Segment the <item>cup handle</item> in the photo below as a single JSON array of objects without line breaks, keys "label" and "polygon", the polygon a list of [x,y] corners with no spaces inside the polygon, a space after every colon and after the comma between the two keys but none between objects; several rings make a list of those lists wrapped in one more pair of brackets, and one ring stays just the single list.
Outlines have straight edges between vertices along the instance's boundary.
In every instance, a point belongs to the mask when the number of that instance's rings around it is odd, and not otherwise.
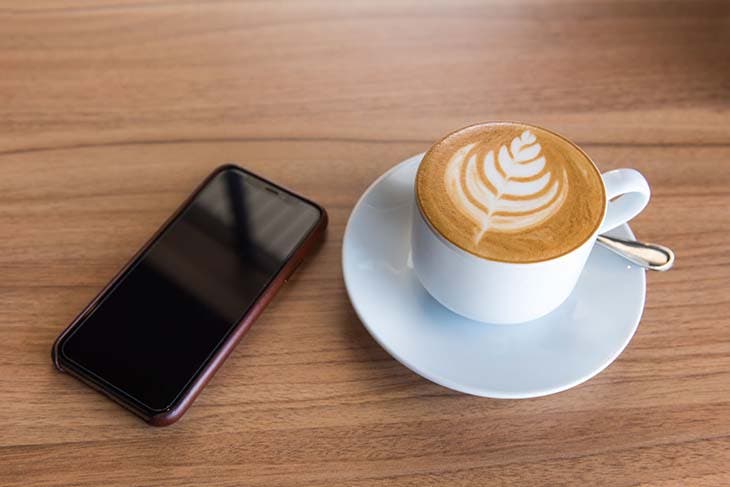
[{"label": "cup handle", "polygon": [[648,183],[642,174],[633,169],[622,168],[606,172],[602,176],[606,190],[607,204],[607,211],[603,222],[599,229],[599,234],[605,233],[630,220],[636,216],[645,208],[649,201],[651,192]]}]

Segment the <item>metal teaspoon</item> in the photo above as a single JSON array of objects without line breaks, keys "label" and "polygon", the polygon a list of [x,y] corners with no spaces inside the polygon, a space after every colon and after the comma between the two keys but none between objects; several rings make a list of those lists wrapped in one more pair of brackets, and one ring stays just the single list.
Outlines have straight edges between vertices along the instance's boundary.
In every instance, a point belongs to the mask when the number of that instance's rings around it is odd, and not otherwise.
[{"label": "metal teaspoon", "polygon": [[603,246],[633,263],[644,268],[657,271],[667,271],[673,266],[675,258],[674,252],[670,249],[661,245],[621,239],[604,235],[599,235],[596,240]]}]

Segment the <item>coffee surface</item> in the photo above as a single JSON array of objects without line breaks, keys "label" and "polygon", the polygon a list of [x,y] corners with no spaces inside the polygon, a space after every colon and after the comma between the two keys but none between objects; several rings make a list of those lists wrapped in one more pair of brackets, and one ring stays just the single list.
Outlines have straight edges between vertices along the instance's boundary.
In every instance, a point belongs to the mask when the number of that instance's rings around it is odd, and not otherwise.
[{"label": "coffee surface", "polygon": [[515,123],[491,123],[471,126],[450,134],[434,145],[424,157],[417,174],[416,183],[417,202],[426,219],[445,238],[462,249],[481,257],[498,261],[523,263],[544,261],[567,253],[583,244],[600,225],[606,205],[605,192],[599,172],[585,153],[563,137],[541,128]]}]

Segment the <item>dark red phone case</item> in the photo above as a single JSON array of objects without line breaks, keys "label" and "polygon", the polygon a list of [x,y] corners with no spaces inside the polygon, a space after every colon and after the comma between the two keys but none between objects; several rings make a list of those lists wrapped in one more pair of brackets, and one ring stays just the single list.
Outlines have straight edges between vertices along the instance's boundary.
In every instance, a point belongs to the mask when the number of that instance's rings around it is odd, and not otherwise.
[{"label": "dark red phone case", "polygon": [[[219,167],[208,176],[176,210],[145,244],[57,338],[53,344],[52,353],[53,362],[58,370],[69,373],[94,389],[100,392],[155,426],[164,426],[174,423],[182,416],[264,309],[306,256],[311,253],[322,238],[328,222],[327,214],[324,208],[308,199],[302,197],[291,191],[235,165],[229,164]],[[245,172],[276,188],[284,191],[316,207],[320,212],[320,218],[318,222],[249,310],[243,317],[206,365],[169,410],[150,416],[134,404],[124,399],[114,392],[88,379],[84,374],[62,366],[59,346],[63,339],[85,318],[87,313],[96,305],[126,272],[160,236],[168,227],[193,200],[198,194],[218,173],[228,169],[232,169]]]}]

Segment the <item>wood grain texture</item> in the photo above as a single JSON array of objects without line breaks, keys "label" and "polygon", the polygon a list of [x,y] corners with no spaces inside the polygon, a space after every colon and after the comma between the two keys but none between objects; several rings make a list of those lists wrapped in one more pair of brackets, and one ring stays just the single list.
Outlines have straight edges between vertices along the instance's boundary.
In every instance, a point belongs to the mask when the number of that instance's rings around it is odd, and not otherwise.
[{"label": "wood grain texture", "polygon": [[[558,1],[356,2],[310,1],[286,3],[117,0],[14,1],[0,3],[0,442],[0,486],[124,486],[536,485],[699,486],[730,485],[730,260],[727,241],[730,230],[730,5],[726,1]],[[340,270],[341,239],[348,214],[364,188],[385,170],[448,131],[475,121],[515,118],[553,128],[578,142],[606,169],[631,165],[644,173],[653,186],[653,202],[632,225],[640,238],[673,246],[678,254],[677,268],[666,274],[649,274],[646,310],[637,334],[620,358],[596,378],[567,392],[533,400],[499,401],[460,395],[425,381],[389,357],[362,328],[346,297]],[[233,161],[321,202],[331,214],[327,243],[291,280],[179,424],[155,430],[50,365],[51,341],[204,176],[218,164]]]}]

